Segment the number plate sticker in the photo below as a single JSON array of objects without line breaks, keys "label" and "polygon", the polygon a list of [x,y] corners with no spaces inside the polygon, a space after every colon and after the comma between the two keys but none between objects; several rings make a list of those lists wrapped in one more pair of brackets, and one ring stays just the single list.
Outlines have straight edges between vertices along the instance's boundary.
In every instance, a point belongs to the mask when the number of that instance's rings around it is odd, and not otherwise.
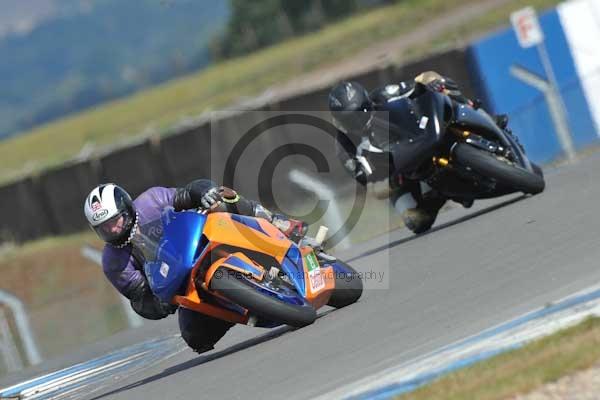
[{"label": "number plate sticker", "polygon": [[323,275],[322,275],[320,266],[313,251],[303,257],[306,266],[308,270],[309,282],[312,293],[319,291],[325,287],[325,281]]}]

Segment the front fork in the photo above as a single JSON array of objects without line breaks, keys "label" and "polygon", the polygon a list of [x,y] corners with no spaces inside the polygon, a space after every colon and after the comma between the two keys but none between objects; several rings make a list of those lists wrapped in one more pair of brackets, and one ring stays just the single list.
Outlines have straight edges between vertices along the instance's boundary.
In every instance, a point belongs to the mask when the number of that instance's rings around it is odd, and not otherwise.
[{"label": "front fork", "polygon": [[[459,137],[460,141],[501,157],[505,158],[512,161],[515,158],[510,149],[484,138],[469,131],[452,130]],[[451,166],[451,157],[454,147],[460,142],[455,142],[451,147],[449,152],[450,158],[433,156],[433,161],[434,165],[444,168],[450,166]]]}]

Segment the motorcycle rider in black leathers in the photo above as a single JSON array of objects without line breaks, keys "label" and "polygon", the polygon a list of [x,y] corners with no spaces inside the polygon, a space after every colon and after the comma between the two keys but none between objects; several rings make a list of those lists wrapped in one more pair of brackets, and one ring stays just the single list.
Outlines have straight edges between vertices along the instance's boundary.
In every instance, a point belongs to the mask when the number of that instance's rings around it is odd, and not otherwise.
[{"label": "motorcycle rider in black leathers", "polygon": [[[357,181],[365,186],[369,182],[376,182],[386,180],[393,207],[400,213],[406,226],[413,232],[418,234],[429,230],[435,221],[439,211],[447,199],[423,182],[412,180],[394,171],[391,155],[385,148],[386,137],[389,141],[389,125],[381,125],[373,115],[379,111],[387,112],[386,103],[407,96],[414,98],[428,90],[446,94],[454,101],[473,107],[479,107],[460,92],[457,84],[451,79],[430,70],[417,76],[411,81],[390,84],[369,93],[357,82],[342,82],[333,87],[329,95],[329,108],[338,131],[338,156]],[[508,119],[506,115],[499,115],[495,117],[497,125],[502,129],[506,129]],[[462,205],[469,208],[472,203]],[[389,124],[393,125],[394,121],[390,119]]]}]

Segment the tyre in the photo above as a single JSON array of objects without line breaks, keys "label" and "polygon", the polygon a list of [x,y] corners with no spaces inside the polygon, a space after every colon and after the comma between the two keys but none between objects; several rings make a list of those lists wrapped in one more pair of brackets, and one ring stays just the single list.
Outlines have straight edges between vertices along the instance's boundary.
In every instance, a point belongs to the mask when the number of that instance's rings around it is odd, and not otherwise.
[{"label": "tyre", "polygon": [[341,308],[356,302],[361,297],[363,290],[363,284],[361,279],[359,273],[347,264],[337,260],[336,262],[337,266],[334,266],[335,276],[335,289],[329,300],[328,305],[337,308]]},{"label": "tyre", "polygon": [[309,303],[305,301],[301,304],[291,304],[283,301],[260,290],[257,285],[251,282],[243,275],[239,273],[232,273],[232,271],[224,267],[219,267],[215,273],[210,283],[210,288],[218,292],[228,299],[246,309],[258,317],[271,321],[286,324],[295,327],[302,327],[313,323],[316,319],[316,310]]},{"label": "tyre", "polygon": [[480,175],[494,179],[503,187],[509,187],[527,194],[537,194],[542,192],[546,186],[540,169],[538,166],[535,174],[521,167],[510,164],[509,162],[483,150],[478,149],[470,145],[462,143],[458,143],[454,149],[454,159],[460,164],[469,168]]},{"label": "tyre", "polygon": [[543,171],[541,167],[536,164],[532,162],[531,164],[532,166],[533,171],[539,176],[543,179],[544,177]]}]

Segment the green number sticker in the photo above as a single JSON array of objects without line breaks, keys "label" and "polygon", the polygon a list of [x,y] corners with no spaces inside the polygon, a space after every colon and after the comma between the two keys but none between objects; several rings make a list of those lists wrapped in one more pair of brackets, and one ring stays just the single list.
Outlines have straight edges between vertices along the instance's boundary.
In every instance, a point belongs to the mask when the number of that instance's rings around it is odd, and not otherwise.
[{"label": "green number sticker", "polygon": [[306,265],[308,269],[309,273],[320,268],[320,266],[318,262],[314,253],[315,252],[311,252],[303,257]]}]

